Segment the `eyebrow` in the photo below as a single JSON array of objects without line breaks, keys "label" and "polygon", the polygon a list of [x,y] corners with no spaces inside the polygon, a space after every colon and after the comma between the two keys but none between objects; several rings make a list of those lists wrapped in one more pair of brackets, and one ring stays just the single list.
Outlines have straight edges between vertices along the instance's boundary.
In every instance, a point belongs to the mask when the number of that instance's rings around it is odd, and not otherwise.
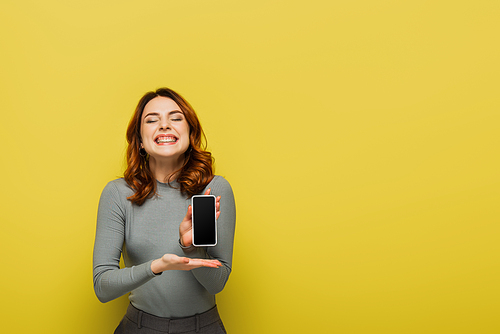
[{"label": "eyebrow", "polygon": [[[145,115],[144,114],[144,118],[148,117],[149,116],[159,116],[161,115],[157,112],[151,112],[149,113]],[[179,114],[184,115],[182,111],[175,110],[170,112],[169,111],[168,116],[172,116],[171,115],[179,113]]]}]

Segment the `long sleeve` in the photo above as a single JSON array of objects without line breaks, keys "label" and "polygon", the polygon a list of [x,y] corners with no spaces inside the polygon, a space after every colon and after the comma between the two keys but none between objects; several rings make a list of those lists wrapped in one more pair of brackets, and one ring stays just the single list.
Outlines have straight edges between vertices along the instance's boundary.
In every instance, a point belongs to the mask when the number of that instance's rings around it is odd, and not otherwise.
[{"label": "long sleeve", "polygon": [[220,205],[221,213],[217,222],[218,238],[216,246],[210,247],[198,247],[191,246],[183,249],[184,253],[191,258],[210,258],[219,260],[223,266],[217,269],[211,268],[199,268],[191,270],[192,273],[198,281],[209,293],[214,295],[222,291],[228,279],[232,269],[232,263],[233,247],[235,228],[236,214],[234,194],[230,185],[223,177],[216,176],[206,189],[211,188],[211,194],[217,196],[221,196]]},{"label": "long sleeve", "polygon": [[125,206],[117,188],[113,182],[109,182],[104,189],[101,196],[98,209],[96,233],[93,256],[93,276],[94,288],[96,295],[101,302],[107,302],[123,295],[139,287],[156,276],[151,270],[151,261],[132,267],[121,269],[119,264],[125,237]]},{"label": "long sleeve", "polygon": [[[231,272],[235,217],[234,197],[229,183],[220,176],[215,176],[207,187],[212,189],[212,195],[221,196],[221,214],[218,220],[218,243],[216,247],[180,249],[179,241],[179,225],[185,216],[191,201],[187,195],[181,193],[177,181],[170,184],[157,182],[157,193],[139,206],[131,203],[127,198],[135,193],[123,178],[111,181],[103,190],[98,207],[96,236],[94,248],[94,289],[99,301],[106,302],[130,292],[129,299],[134,306],[143,311],[157,316],[177,318],[204,312],[215,305],[215,294],[221,291],[226,283]],[[222,264],[221,268],[199,268],[190,271],[172,270],[157,276],[151,271],[151,264],[154,259],[160,258],[165,254],[172,254],[194,258],[217,258]],[[120,260],[122,256],[126,268],[120,269]]]}]

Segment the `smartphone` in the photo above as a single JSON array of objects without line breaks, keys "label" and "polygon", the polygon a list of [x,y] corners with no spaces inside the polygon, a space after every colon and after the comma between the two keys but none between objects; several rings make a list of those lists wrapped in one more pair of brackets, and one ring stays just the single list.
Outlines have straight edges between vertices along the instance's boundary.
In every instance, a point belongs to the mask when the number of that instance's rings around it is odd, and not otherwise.
[{"label": "smartphone", "polygon": [[215,246],[217,243],[217,234],[216,211],[216,197],[212,195],[194,195],[192,198],[192,228],[193,246]]}]

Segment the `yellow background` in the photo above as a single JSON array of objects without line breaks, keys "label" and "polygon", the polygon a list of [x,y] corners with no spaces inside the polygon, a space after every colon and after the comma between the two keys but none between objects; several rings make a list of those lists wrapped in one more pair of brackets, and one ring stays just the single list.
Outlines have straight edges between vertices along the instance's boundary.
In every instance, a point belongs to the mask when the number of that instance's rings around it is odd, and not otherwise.
[{"label": "yellow background", "polygon": [[98,198],[106,183],[124,173],[125,128],[142,93],[165,85],[179,91],[197,109],[216,160],[216,172],[230,180],[236,197],[238,213],[233,272],[224,291],[216,297],[228,333],[500,333],[499,207],[500,7],[499,1],[293,1],[164,0],[160,1],[3,1],[0,5],[0,91],[2,159],[1,166],[1,313],[3,333],[111,333],[125,312],[127,297],[102,305],[94,295],[92,283],[92,254]]}]

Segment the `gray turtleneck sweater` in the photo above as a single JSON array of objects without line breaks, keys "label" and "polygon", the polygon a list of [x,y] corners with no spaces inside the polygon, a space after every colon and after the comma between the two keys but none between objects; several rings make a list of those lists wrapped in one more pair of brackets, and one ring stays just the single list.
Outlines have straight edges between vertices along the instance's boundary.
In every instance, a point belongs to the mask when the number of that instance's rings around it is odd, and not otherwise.
[{"label": "gray turtleneck sweater", "polygon": [[[157,182],[157,196],[147,200],[140,206],[132,204],[127,198],[135,193],[122,178],[109,182],[103,190],[99,203],[93,261],[94,290],[100,302],[107,302],[130,292],[129,299],[135,307],[145,312],[162,317],[176,318],[190,316],[207,311],[215,305],[215,295],[223,289],[231,271],[234,233],[235,227],[235,204],[232,189],[228,182],[221,176],[216,176],[205,189],[211,188],[211,195],[221,196],[220,205],[221,213],[217,222],[218,234],[216,247],[195,247],[181,248],[179,242],[179,225],[186,214],[190,200],[177,189],[178,183],[172,182],[172,187],[167,184]],[[168,253],[194,258],[210,258],[219,260],[223,265],[219,268],[199,268],[188,271],[168,270],[156,276],[151,269],[151,262]],[[125,268],[119,269],[120,255],[123,255]]]}]

